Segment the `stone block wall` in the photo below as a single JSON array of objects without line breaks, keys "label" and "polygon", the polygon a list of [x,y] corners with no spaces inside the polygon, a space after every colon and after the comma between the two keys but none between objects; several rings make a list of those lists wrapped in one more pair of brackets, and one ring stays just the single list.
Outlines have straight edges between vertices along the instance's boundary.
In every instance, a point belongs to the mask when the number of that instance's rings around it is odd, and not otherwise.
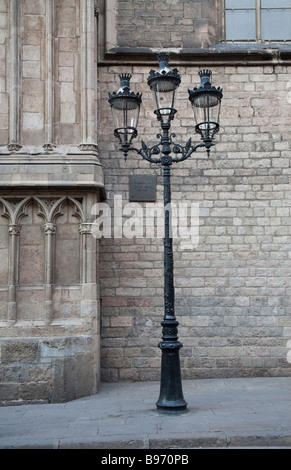
[{"label": "stone block wall", "polygon": [[[221,117],[221,129],[209,158],[201,149],[187,161],[172,165],[172,202],[188,201],[199,204],[199,244],[191,250],[183,249],[179,239],[174,240],[174,254],[176,297],[176,314],[179,321],[179,337],[184,346],[181,350],[182,374],[184,378],[291,375],[291,367],[287,359],[288,345],[291,335],[290,271],[291,267],[290,242],[291,229],[290,152],[290,123],[291,113],[290,90],[290,65],[214,66],[212,78],[214,85],[224,87]],[[157,345],[161,337],[161,321],[163,316],[163,246],[161,238],[115,237],[101,239],[100,246],[101,265],[102,345],[102,378],[107,381],[160,379],[160,352]],[[138,137],[133,144],[139,148],[141,140],[154,145],[159,127],[147,81],[150,66],[110,65],[99,67],[99,144],[107,191],[107,201],[113,210],[117,195],[122,196],[123,207],[129,202],[129,175],[134,174],[157,174],[157,202],[163,202],[161,168],[142,160],[136,153],[130,153],[125,162],[112,133],[113,125],[106,93],[118,89],[120,71],[132,73],[132,88],[143,93]],[[177,66],[182,76],[182,81],[177,93],[176,115],[172,128],[178,142],[185,144],[189,137],[195,138],[192,113],[187,91],[199,83],[198,66],[177,64],[174,53],[170,65]],[[124,212],[124,223],[131,214]],[[146,203],[140,203],[144,211]]]},{"label": "stone block wall", "polygon": [[217,43],[220,39],[220,30],[216,28],[217,24],[221,22],[220,11],[217,7],[218,2],[214,0],[207,0],[202,1],[198,0],[158,1],[151,0],[147,1],[141,0],[132,2],[127,0],[117,1],[116,12],[117,46],[121,47],[178,48],[203,48]]},{"label": "stone block wall", "polygon": [[[129,62],[144,63],[144,59],[140,54],[150,54],[159,49],[167,49],[178,52],[187,51],[195,54],[217,45],[224,40],[224,0],[167,0],[163,1],[145,0],[95,0],[95,11],[98,18],[98,39],[99,63],[109,60]],[[130,55],[120,56],[130,51]]]},{"label": "stone block wall", "polygon": [[91,336],[79,336],[69,337],[27,338],[23,339],[17,338],[7,338],[1,341],[0,348],[1,355],[0,374],[1,379],[0,394],[0,405],[10,405],[26,403],[38,403],[63,402],[96,393],[97,384],[96,356],[98,352],[97,344],[92,344],[93,340]]}]

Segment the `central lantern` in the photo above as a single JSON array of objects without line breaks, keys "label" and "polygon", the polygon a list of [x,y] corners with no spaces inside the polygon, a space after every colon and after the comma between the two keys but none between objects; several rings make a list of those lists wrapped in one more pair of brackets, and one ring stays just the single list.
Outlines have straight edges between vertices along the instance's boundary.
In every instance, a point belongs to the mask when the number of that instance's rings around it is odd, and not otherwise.
[{"label": "central lantern", "polygon": [[167,54],[158,54],[159,66],[159,70],[156,72],[151,69],[148,79],[148,84],[153,93],[156,110],[154,111],[160,121],[169,121],[173,119],[176,112],[174,105],[175,103],[175,93],[181,82],[181,79],[177,69],[170,70],[168,67],[169,55]]}]

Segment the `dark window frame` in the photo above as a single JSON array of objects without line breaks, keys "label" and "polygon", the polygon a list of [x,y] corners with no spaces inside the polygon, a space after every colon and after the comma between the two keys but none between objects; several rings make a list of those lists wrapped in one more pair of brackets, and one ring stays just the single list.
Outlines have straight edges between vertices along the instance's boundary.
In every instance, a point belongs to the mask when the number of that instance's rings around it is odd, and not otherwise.
[{"label": "dark window frame", "polygon": [[[229,43],[230,42],[267,42],[271,41],[274,42],[291,42],[291,27],[290,30],[290,37],[288,38],[281,39],[269,37],[270,38],[262,37],[262,13],[269,10],[276,11],[288,10],[291,14],[291,7],[280,7],[276,6],[268,7],[262,7],[262,0],[254,0],[254,7],[244,7],[243,2],[241,2],[241,6],[232,8],[227,8],[227,0],[224,0],[224,41]],[[227,24],[227,20],[226,15],[227,11],[253,11],[255,14],[255,22],[254,26],[255,30],[255,37],[248,39],[242,38],[240,39],[227,37],[227,30],[226,32]]]}]

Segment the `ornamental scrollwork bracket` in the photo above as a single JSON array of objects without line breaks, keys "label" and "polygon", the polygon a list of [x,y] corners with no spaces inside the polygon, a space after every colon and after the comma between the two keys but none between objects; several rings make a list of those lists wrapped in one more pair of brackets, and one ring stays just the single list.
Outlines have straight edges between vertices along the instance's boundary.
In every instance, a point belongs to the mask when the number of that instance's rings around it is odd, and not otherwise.
[{"label": "ornamental scrollwork bracket", "polygon": [[[132,137],[129,143],[122,143],[120,136],[116,132],[116,138],[117,136],[121,144],[121,150],[124,152],[125,161],[129,152],[133,151],[140,155],[144,159],[152,163],[160,163],[163,165],[169,165],[173,162],[179,162],[187,159],[199,148],[207,147],[207,152],[211,151],[208,144],[202,143],[192,145],[192,138],[188,139],[185,145],[180,144],[172,140],[176,137],[176,133],[172,133],[165,141],[165,137],[160,134],[157,134],[157,138],[160,139],[158,143],[152,146],[148,146],[142,139],[141,144],[141,148],[139,149],[131,146]],[[164,153],[165,144],[171,151]],[[161,158],[153,158],[154,156],[162,154]],[[171,157],[169,153],[173,153],[175,156]],[[215,144],[210,144],[211,147]]]}]

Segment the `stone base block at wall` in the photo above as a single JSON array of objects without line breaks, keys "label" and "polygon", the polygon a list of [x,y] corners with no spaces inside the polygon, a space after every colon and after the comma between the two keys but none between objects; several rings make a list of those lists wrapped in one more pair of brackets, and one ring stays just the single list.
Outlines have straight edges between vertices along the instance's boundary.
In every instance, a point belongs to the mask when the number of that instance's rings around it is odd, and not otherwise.
[{"label": "stone base block at wall", "polygon": [[64,402],[98,393],[98,342],[97,337],[84,335],[79,336],[32,338],[6,338],[0,340],[0,405],[12,405],[34,403]]}]

